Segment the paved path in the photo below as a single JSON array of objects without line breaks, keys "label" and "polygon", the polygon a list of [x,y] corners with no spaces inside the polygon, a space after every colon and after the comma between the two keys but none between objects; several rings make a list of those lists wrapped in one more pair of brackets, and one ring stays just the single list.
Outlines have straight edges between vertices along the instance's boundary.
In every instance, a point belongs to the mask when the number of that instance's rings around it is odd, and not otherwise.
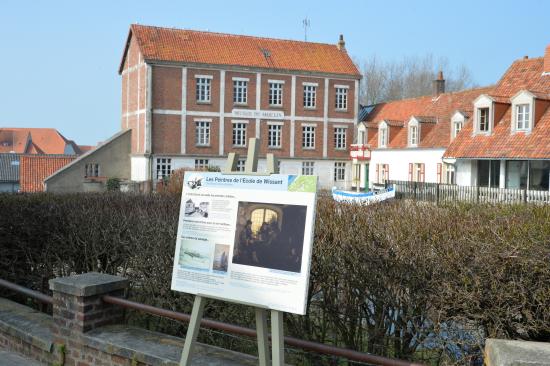
[{"label": "paved path", "polygon": [[0,349],[0,366],[42,366],[42,364],[24,357],[16,353],[7,351],[1,348]]}]

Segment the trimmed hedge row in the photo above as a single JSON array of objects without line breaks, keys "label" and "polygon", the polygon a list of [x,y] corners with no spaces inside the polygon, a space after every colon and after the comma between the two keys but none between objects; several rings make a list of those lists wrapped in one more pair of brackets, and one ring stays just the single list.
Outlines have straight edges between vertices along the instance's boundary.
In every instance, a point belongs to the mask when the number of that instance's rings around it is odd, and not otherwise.
[{"label": "trimmed hedge row", "polygon": [[[433,363],[466,363],[479,358],[484,337],[515,338],[550,342],[550,206],[442,206],[402,201],[366,206],[338,204],[323,196],[318,202],[307,316],[285,315],[285,326],[289,335],[387,356]],[[0,195],[0,277],[45,292],[48,278],[90,271],[100,271],[125,276],[132,280],[131,296],[134,300],[174,310],[190,312],[193,298],[169,290],[180,199],[178,195],[133,195],[108,193],[103,194],[31,195]],[[250,308],[211,300],[206,307],[206,317],[254,327],[254,315]],[[184,325],[164,319],[131,312],[128,321],[153,329],[180,335],[185,331]],[[241,351],[254,352],[256,342],[210,332],[201,332],[201,340]],[[307,364],[333,363],[329,359],[307,354],[291,354],[292,362]]]}]

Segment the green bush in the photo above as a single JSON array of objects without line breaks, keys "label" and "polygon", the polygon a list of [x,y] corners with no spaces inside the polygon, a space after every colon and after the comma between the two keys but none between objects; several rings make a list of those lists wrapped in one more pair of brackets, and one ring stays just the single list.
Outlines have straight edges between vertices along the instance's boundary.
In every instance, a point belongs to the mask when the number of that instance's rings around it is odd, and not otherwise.
[{"label": "green bush", "polygon": [[120,189],[120,179],[118,178],[109,178],[106,183],[107,192],[108,191],[119,191]]},{"label": "green bush", "polygon": [[[288,335],[387,356],[433,363],[465,363],[479,357],[484,338],[489,337],[550,341],[550,206],[502,206],[472,205],[440,206],[399,201],[368,206],[353,206],[336,203],[324,196],[318,202],[307,316],[285,315],[285,327]],[[28,195],[0,195],[0,277],[45,292],[48,278],[91,271],[100,271],[128,277],[132,282],[130,296],[134,300],[169,309],[190,312],[193,297],[171,291],[170,286],[180,197],[169,193],[160,195],[108,194]],[[205,311],[208,318],[254,327],[254,315],[251,308],[210,300]],[[131,323],[181,336],[185,330],[183,324],[130,311],[128,318]],[[201,332],[201,340],[236,350],[255,352],[255,340],[224,336],[214,332]],[[294,363],[323,364],[331,361],[314,355],[292,353],[291,358]]]}]

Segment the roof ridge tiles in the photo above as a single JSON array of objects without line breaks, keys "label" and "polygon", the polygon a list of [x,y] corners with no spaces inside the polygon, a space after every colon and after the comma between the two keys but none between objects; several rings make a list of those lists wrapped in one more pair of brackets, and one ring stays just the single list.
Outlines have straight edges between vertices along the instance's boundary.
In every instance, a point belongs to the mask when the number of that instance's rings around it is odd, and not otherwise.
[{"label": "roof ridge tiles", "polygon": [[286,38],[278,38],[261,36],[257,36],[242,34],[237,34],[220,32],[189,29],[183,28],[171,27],[148,25],[134,23],[130,26],[135,26],[168,30],[182,31],[186,32],[199,33],[215,35],[233,37],[243,37],[255,39],[261,39],[266,40],[277,41],[294,42],[304,44],[313,44],[329,46],[337,48],[337,43],[333,44],[324,42],[306,41],[295,40]]}]

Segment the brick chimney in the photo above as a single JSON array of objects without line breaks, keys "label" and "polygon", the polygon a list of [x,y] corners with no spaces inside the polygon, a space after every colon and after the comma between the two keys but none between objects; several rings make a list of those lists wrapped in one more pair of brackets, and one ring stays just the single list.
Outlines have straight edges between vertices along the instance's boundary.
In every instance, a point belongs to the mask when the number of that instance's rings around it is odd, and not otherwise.
[{"label": "brick chimney", "polygon": [[337,44],[338,49],[342,51],[345,51],[345,43],[343,34],[340,34],[338,43]]},{"label": "brick chimney", "polygon": [[544,65],[543,72],[545,73],[549,73],[550,75],[550,46],[549,44],[546,48],[544,58]]},{"label": "brick chimney", "polygon": [[445,93],[445,80],[443,77],[443,72],[440,70],[438,73],[437,79],[433,81],[433,95],[436,97],[443,93]]}]

